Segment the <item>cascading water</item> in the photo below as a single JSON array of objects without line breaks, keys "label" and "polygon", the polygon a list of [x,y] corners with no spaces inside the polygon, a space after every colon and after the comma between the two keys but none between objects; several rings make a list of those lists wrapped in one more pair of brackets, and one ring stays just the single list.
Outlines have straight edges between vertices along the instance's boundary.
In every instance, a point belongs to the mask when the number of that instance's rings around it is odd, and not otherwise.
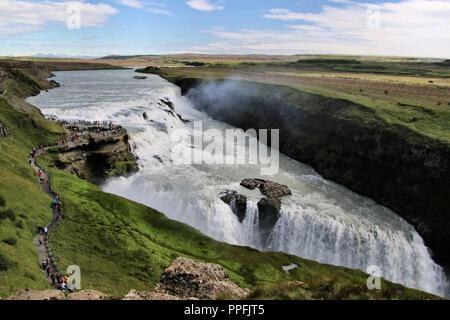
[{"label": "cascading water", "polygon": [[242,222],[242,227],[243,233],[245,237],[244,241],[245,244],[254,247],[261,248],[261,242],[259,238],[258,229],[258,221],[259,223],[258,214],[258,210],[257,203],[251,200],[247,201],[247,205],[245,218]]},{"label": "cascading water", "polygon": [[[175,164],[170,153],[175,144],[169,139],[173,130],[184,128],[195,134],[192,123],[185,123],[160,100],[169,98],[175,105],[175,109],[184,119],[199,119],[203,121],[203,129],[215,129],[223,131],[231,127],[221,122],[215,121],[192,107],[187,99],[180,96],[179,89],[159,77],[150,75],[144,80],[133,79],[133,70],[107,71],[56,72],[56,79],[62,86],[27,100],[47,114],[55,115],[62,119],[75,120],[110,120],[127,128],[139,159],[140,171],[132,176],[110,179],[102,186],[104,190],[150,206],[164,213],[170,218],[183,222],[220,241],[267,250],[283,251],[322,262],[366,270],[369,265],[377,265],[385,278],[405,285],[441,295],[449,296],[447,281],[441,267],[433,262],[425,245],[413,227],[390,210],[341,186],[324,179],[308,166],[280,154],[280,171],[271,177],[261,177],[259,165],[241,165]],[[283,197],[280,217],[266,242],[262,242],[258,233],[258,202],[261,196],[258,190],[251,191],[240,186],[239,182],[244,178],[259,178],[268,179],[289,186],[292,196]],[[225,189],[234,190],[248,197],[245,219],[240,223],[230,207],[218,198],[218,194]],[[182,147],[187,151],[197,147],[187,139]],[[148,119],[143,118],[144,111]]]}]

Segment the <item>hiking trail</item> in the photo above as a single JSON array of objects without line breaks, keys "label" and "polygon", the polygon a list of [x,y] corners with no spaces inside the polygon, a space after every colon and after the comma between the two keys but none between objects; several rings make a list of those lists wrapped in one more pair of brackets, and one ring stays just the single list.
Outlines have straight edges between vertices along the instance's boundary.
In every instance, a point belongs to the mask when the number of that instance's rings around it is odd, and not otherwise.
[{"label": "hiking trail", "polygon": [[[42,261],[47,260],[48,258],[50,269],[50,274],[46,277],[51,285],[56,288],[60,284],[56,283],[52,284],[51,278],[49,277],[53,274],[56,275],[57,273],[61,274],[55,262],[54,256],[49,246],[48,241],[49,234],[53,230],[58,226],[62,219],[61,213],[58,220],[57,215],[57,208],[52,206],[52,218],[51,222],[47,226],[47,233],[40,233],[34,238],[34,243],[37,249],[40,261],[40,262],[42,268]],[[51,196],[53,200],[57,200],[57,194],[51,190],[50,179],[49,175],[43,169],[39,182],[42,185],[43,191]],[[29,157],[30,165],[36,174],[38,175],[40,168],[37,164],[35,158]],[[48,147],[36,151],[35,157],[38,155],[43,153]],[[42,238],[42,244],[39,242],[40,238]],[[45,274],[47,272],[44,270]]]},{"label": "hiking trail", "polygon": [[[44,192],[51,196],[52,200],[60,203],[60,208],[59,217],[57,206],[53,206],[53,201],[51,207],[52,213],[52,221],[46,226],[39,226],[40,230],[33,241],[38,253],[40,265],[48,280],[50,285],[54,288],[58,288],[61,284],[57,280],[53,283],[51,275],[59,274],[64,277],[64,275],[58,267],[55,260],[55,257],[49,246],[49,235],[62,221],[62,207],[63,205],[60,197],[51,189],[51,180],[48,174],[36,161],[37,157],[46,152],[49,148],[57,146],[68,145],[66,146],[76,145],[83,142],[84,135],[91,128],[98,128],[98,130],[105,130],[107,135],[111,134],[116,134],[116,128],[107,125],[95,124],[94,126],[84,123],[71,123],[64,121],[59,123],[70,133],[68,138],[62,143],[57,143],[53,145],[44,147],[42,146],[35,149],[34,148],[35,154],[29,157],[29,164],[38,178]],[[50,272],[48,274],[42,263],[44,260],[49,261]],[[79,136],[78,138],[71,141],[72,136]],[[47,232],[43,232],[44,227],[47,227]],[[39,172],[41,169],[41,176],[39,176]],[[42,244],[39,240],[42,239]]]}]

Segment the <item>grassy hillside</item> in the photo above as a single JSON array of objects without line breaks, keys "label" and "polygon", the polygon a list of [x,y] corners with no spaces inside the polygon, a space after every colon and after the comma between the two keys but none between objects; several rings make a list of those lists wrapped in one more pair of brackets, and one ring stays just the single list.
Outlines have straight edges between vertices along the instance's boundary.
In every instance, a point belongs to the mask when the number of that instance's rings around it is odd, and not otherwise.
[{"label": "grassy hillside", "polygon": [[[51,83],[44,80],[51,75],[49,67],[26,63],[22,66],[10,65],[6,60],[0,60],[0,87],[4,90],[0,96],[0,122],[8,128],[8,137],[0,137],[0,297],[5,297],[23,288],[48,289],[48,283],[42,270],[33,240],[37,232],[37,228],[48,223],[52,217],[50,205],[52,199],[43,192],[41,187],[37,182],[37,178],[28,164],[28,160],[31,149],[41,144],[52,144],[64,136],[65,132],[62,128],[52,122],[45,120],[39,109],[26,103],[23,98],[39,93],[39,90],[51,87]],[[66,63],[62,68],[73,68],[78,67]]]},{"label": "grassy hillside", "polygon": [[37,128],[27,116],[15,110],[0,97],[0,120],[8,126],[9,134],[7,138],[0,138],[0,197],[5,200],[5,206],[0,206],[0,297],[4,297],[21,288],[28,288],[45,289],[48,285],[40,265],[38,256],[33,241],[37,231],[37,226],[47,224],[51,218],[50,197],[43,193],[40,185],[28,164],[29,151],[40,143],[49,143],[55,141],[63,133],[62,129],[44,120],[37,122]]}]

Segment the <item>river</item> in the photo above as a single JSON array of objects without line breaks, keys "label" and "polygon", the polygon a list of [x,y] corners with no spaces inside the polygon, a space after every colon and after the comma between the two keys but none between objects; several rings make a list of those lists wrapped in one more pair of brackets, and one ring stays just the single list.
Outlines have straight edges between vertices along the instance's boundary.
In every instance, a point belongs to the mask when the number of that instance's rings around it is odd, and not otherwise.
[{"label": "river", "polygon": [[[366,271],[368,266],[375,265],[379,267],[383,277],[389,280],[443,296],[450,296],[448,283],[442,268],[433,261],[421,237],[410,224],[390,210],[337,184],[323,178],[309,166],[280,154],[278,173],[269,177],[260,175],[260,165],[180,164],[172,161],[171,152],[175,145],[170,139],[170,135],[174,130],[185,129],[194,134],[193,122],[185,123],[168,112],[168,107],[159,99],[169,99],[175,104],[175,111],[185,119],[202,121],[203,129],[217,129],[223,131],[231,126],[213,119],[195,109],[187,98],[181,96],[179,88],[157,76],[149,74],[146,80],[134,79],[134,70],[116,70],[112,71],[83,71],[55,72],[55,80],[60,83],[60,87],[27,99],[28,102],[40,108],[44,114],[56,115],[59,119],[76,120],[109,120],[128,129],[135,153],[139,158],[140,171],[132,176],[109,179],[101,186],[103,190],[144,204],[160,211],[170,218],[186,223],[217,240],[239,245],[254,247],[261,250],[282,251],[320,262],[349,267]],[[262,243],[257,235],[257,203],[261,196],[258,190],[250,191],[238,185],[243,178],[264,178],[286,185],[292,190],[292,195],[283,197],[280,217],[266,243]],[[219,199],[218,194],[225,189],[231,189],[248,196],[246,217],[241,224],[228,205]],[[197,147],[186,141],[184,148],[191,149]],[[144,111],[148,119],[143,118]]]}]

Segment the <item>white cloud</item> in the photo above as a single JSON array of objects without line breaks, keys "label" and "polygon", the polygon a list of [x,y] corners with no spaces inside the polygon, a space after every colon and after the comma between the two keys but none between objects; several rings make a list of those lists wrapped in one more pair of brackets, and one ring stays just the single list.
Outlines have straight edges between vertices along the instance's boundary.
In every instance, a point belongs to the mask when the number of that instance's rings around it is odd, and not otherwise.
[{"label": "white cloud", "polygon": [[219,39],[218,42],[192,49],[203,52],[242,53],[281,53],[285,54],[308,53],[330,53],[419,56],[440,57],[450,57],[450,1],[438,0],[409,0],[396,3],[388,2],[380,3],[379,27],[372,28],[373,11],[367,10],[368,4],[358,3],[347,0],[332,0],[344,5],[339,7],[328,5],[323,6],[320,13],[295,12],[285,9],[272,9],[263,17],[287,22],[285,30],[241,30],[237,32],[229,32],[223,29],[215,29],[207,31]]},{"label": "white cloud", "polygon": [[142,3],[138,0],[118,0],[118,3],[122,4],[122,5],[131,7],[136,8],[142,8],[144,7]]},{"label": "white cloud", "polygon": [[165,15],[171,16],[173,15],[172,12],[171,12],[167,10],[155,8],[147,8],[146,11],[153,13]]},{"label": "white cloud", "polygon": [[119,3],[126,6],[139,9],[143,9],[148,12],[158,14],[171,16],[173,15],[171,11],[162,8],[167,7],[166,3],[162,2],[145,2],[138,0],[118,0],[118,4]]},{"label": "white cloud", "polygon": [[51,1],[46,1],[42,3],[27,1],[0,0],[0,34],[11,34],[45,30],[49,23],[57,23],[64,26],[72,13],[67,13],[68,6],[76,6],[80,9],[81,17],[81,27],[96,27],[103,26],[110,16],[115,14],[119,11],[107,4],[93,4],[77,1],[65,1],[61,2]]},{"label": "white cloud", "polygon": [[153,6],[162,7],[166,7],[167,5],[166,3],[162,2],[150,2],[149,5]]},{"label": "white cloud", "polygon": [[217,4],[213,4],[208,0],[191,0],[186,2],[187,5],[194,9],[202,11],[207,11],[222,10],[225,8],[224,7]]},{"label": "white cloud", "polygon": [[297,13],[287,9],[270,9],[269,12],[271,13],[263,15],[263,17],[267,18],[276,19],[287,21],[298,20],[305,16],[305,14],[301,13]]}]

